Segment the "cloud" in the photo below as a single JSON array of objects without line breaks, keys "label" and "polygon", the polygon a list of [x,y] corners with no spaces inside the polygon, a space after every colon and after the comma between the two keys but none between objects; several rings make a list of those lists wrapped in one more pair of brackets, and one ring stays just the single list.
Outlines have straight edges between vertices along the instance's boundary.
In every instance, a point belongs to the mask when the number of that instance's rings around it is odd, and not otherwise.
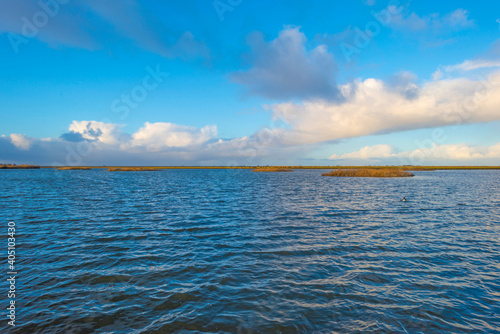
[{"label": "cloud", "polygon": [[497,56],[493,58],[479,58],[470,60],[466,60],[459,64],[454,65],[440,66],[433,74],[433,80],[439,80],[446,76],[450,77],[457,73],[462,75],[466,72],[483,70],[482,72],[491,70],[491,69],[500,67],[500,61]]},{"label": "cloud", "polygon": [[62,135],[60,138],[66,141],[73,142],[87,141],[108,147],[113,147],[124,151],[145,149],[150,152],[160,151],[172,148],[177,148],[194,146],[202,144],[214,138],[217,134],[217,130],[216,126],[206,126],[200,129],[192,127],[163,122],[153,123],[146,122],[143,126],[134,133],[130,135],[122,131],[123,126],[117,124],[92,121],[73,121],[69,128],[69,132]]},{"label": "cloud", "polygon": [[169,58],[177,57],[190,58],[201,56],[207,57],[209,52],[204,43],[196,40],[191,32],[187,31],[179,31],[176,29],[165,27],[159,19],[152,13],[145,10],[137,0],[110,0],[106,1],[94,0],[86,0],[85,3],[91,10],[113,26],[114,30],[120,35],[130,39],[138,46],[147,50]]},{"label": "cloud", "polygon": [[[393,16],[389,24],[392,28],[402,30],[420,31],[428,28],[430,19],[429,17],[423,18],[416,14],[417,13],[412,12],[412,13],[408,15],[400,14]],[[401,9],[394,7],[396,6],[392,6],[388,8],[395,12],[401,12]]]},{"label": "cloud", "polygon": [[391,12],[400,14],[392,16],[389,24],[393,29],[406,32],[414,32],[418,31],[431,30],[436,33],[443,34],[453,31],[457,31],[472,28],[476,25],[473,20],[469,19],[469,12],[460,8],[443,16],[437,13],[421,16],[413,12],[409,13],[405,11],[403,7],[397,7],[392,5],[387,8]]},{"label": "cloud", "polygon": [[469,19],[469,12],[466,10],[462,9],[458,9],[444,16],[441,24],[454,28],[461,30],[462,29],[471,28],[475,26],[475,22],[474,21]]},{"label": "cloud", "polygon": [[[498,109],[500,102],[500,72],[492,72],[482,80],[476,80],[465,77],[440,79],[419,83],[416,75],[410,72],[399,72],[386,81],[370,78],[336,86],[341,97],[334,101],[309,97],[300,102],[292,101],[265,106],[272,114],[271,124],[284,126],[260,129],[252,135],[239,138],[219,139],[216,125],[207,125],[200,128],[164,122],[146,123],[132,134],[124,132],[123,125],[89,120],[73,121],[66,132],[58,137],[40,140],[17,134],[0,137],[0,150],[3,159],[18,163],[50,164],[55,161],[61,164],[157,164],[161,165],[210,164],[214,165],[247,164],[296,162],[294,158],[306,155],[320,143],[329,143],[343,139],[371,135],[460,124],[481,123],[500,120]],[[399,153],[385,144],[341,155],[332,155],[331,159],[401,159],[416,152]],[[460,155],[471,158],[494,157],[495,149],[485,150],[480,148],[457,146],[436,147],[432,156],[438,159],[451,159]]]},{"label": "cloud", "polygon": [[[12,163],[29,163],[58,166],[63,165],[220,165],[251,165],[293,162],[294,157],[307,151],[307,147],[300,148],[279,146],[273,141],[272,132],[268,129],[263,129],[251,136],[231,139],[217,139],[217,126],[209,125],[199,128],[167,123],[145,123],[143,127],[131,134],[123,133],[121,125],[94,121],[74,121],[69,127],[69,131],[57,138],[39,139],[32,139],[22,135],[11,135],[16,141],[11,140],[11,136],[0,136],[0,150],[3,162]],[[30,150],[26,151],[28,141]]]},{"label": "cloud", "polygon": [[376,159],[391,157],[395,156],[394,149],[391,145],[381,145],[369,146],[364,147],[358,151],[347,153],[340,155],[334,154],[328,158],[334,160],[357,159],[367,159],[378,158]]},{"label": "cloud", "polygon": [[21,134],[10,134],[10,139],[13,145],[18,148],[22,150],[29,150],[34,141],[33,139]]},{"label": "cloud", "polygon": [[448,66],[444,67],[444,70],[448,72],[459,71],[470,71],[479,69],[488,68],[500,67],[500,60],[496,59],[490,59],[492,60],[484,59],[477,59],[473,60],[467,60],[461,63],[456,65]]},{"label": "cloud", "polygon": [[420,153],[430,159],[457,160],[487,159],[500,159],[500,143],[496,144],[488,147],[472,146],[466,144],[444,145],[440,145],[434,144],[432,148],[426,149],[420,149],[410,152],[405,152],[401,154],[405,156],[410,156],[417,153]]},{"label": "cloud", "polygon": [[130,143],[127,145],[130,147],[143,147],[150,151],[159,151],[166,148],[179,147],[185,147],[203,144],[217,135],[217,128],[214,126],[206,126],[200,129],[192,127],[178,125],[171,123],[145,123],[145,125],[132,135]]},{"label": "cloud", "polygon": [[408,99],[413,99],[417,97],[419,92],[420,88],[416,83],[418,78],[414,73],[408,71],[404,71],[395,74],[389,78],[388,83],[388,87],[393,89],[396,92],[404,96]]},{"label": "cloud", "polygon": [[486,80],[481,81],[464,78],[450,79],[427,82],[420,86],[415,86],[410,80],[410,97],[407,89],[397,89],[380,80],[374,79],[359,80],[339,87],[345,101],[341,103],[307,100],[300,103],[289,102],[272,105],[273,117],[288,123],[288,129],[275,130],[274,135],[287,145],[310,144],[362,136],[416,129],[437,127],[455,124],[463,124],[487,122],[500,119],[498,108],[500,104],[500,73],[494,73]]},{"label": "cloud", "polygon": [[353,56],[374,42],[375,38],[386,29],[389,28],[393,33],[391,37],[395,37],[398,42],[401,42],[401,37],[413,40],[418,40],[426,47],[441,47],[455,42],[457,38],[457,32],[475,27],[475,23],[468,18],[469,13],[463,9],[458,9],[448,14],[442,15],[436,13],[425,16],[421,16],[413,12],[409,12],[406,6],[390,5],[379,11],[371,11],[371,18],[363,25],[358,27],[349,25],[345,30],[331,34],[329,33],[317,34],[314,40],[318,43],[323,43],[329,46],[338,55],[338,59],[344,59],[350,64]]},{"label": "cloud", "polygon": [[62,134],[60,137],[60,139],[70,142],[78,142],[85,141],[85,139],[82,135],[81,133],[70,131],[70,132]]},{"label": "cloud", "polygon": [[27,43],[31,39],[35,38],[52,46],[60,45],[64,45],[92,50],[98,47],[98,43],[88,32],[92,26],[80,15],[71,15],[68,9],[77,8],[76,4],[71,3],[66,5],[61,5],[56,2],[50,7],[42,6],[35,1],[25,0],[20,0],[16,1],[0,1],[0,33],[6,33],[12,44],[18,48],[23,44]]},{"label": "cloud", "polygon": [[326,45],[320,45],[310,50],[306,48],[307,39],[298,27],[287,27],[279,33],[277,38],[269,42],[264,41],[262,35],[258,33],[248,38],[252,49],[251,62],[251,69],[234,73],[230,76],[233,81],[245,86],[250,93],[260,95],[268,98],[285,99],[322,97],[328,99],[337,99],[340,95],[334,80],[337,69],[333,56],[327,50]]},{"label": "cloud", "polygon": [[[105,144],[114,145],[118,144],[128,137],[126,134],[122,133],[121,126],[116,124],[99,122],[95,121],[73,121],[69,128],[71,134],[78,134],[85,140],[92,141],[96,141]],[[68,134],[64,135],[67,137]]]},{"label": "cloud", "polygon": [[114,41],[123,39],[130,40],[136,47],[170,58],[177,57],[188,58],[209,57],[209,50],[202,41],[196,40],[191,32],[173,27],[167,27],[154,13],[148,12],[142,4],[135,0],[110,0],[106,1],[90,0],[73,0],[65,4],[60,4],[56,1],[48,2],[44,1],[19,0],[0,2],[0,33],[6,33],[14,47],[18,49],[30,39],[34,38],[46,43],[53,48],[61,45],[93,50],[113,47]]},{"label": "cloud", "polygon": [[434,143],[431,147],[402,152],[397,152],[392,146],[386,145],[382,145],[368,146],[364,147],[358,151],[347,153],[340,155],[334,154],[328,159],[335,160],[374,160],[380,162],[386,160],[395,161],[394,158],[398,158],[402,161],[417,161],[417,165],[425,162],[448,161],[463,162],[487,160],[497,164],[500,157],[500,142],[489,146],[474,146],[466,144],[451,144],[439,145]]}]

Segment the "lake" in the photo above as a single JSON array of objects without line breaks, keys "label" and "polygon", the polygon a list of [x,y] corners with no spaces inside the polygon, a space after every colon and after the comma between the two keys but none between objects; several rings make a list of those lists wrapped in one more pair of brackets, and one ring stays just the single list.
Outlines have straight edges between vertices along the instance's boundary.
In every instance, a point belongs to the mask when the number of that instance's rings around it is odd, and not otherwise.
[{"label": "lake", "polygon": [[[16,223],[16,327],[8,326],[6,297],[2,299],[4,312],[0,329],[2,333],[389,333],[500,333],[500,171],[414,171],[415,177],[391,179],[321,177],[321,170],[298,170],[291,173],[254,173],[249,170],[168,170],[153,172],[62,171],[42,170],[0,170],[0,210],[4,239],[4,277],[7,277],[7,222]],[[1,292],[7,295],[8,283]]]}]

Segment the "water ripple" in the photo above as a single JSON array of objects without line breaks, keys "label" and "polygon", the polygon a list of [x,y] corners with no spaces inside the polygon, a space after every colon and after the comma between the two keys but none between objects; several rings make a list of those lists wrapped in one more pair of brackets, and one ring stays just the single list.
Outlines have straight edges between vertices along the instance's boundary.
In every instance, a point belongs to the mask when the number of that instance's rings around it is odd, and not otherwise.
[{"label": "water ripple", "polygon": [[[15,221],[18,232],[18,327],[8,330],[5,320],[0,326],[1,333],[375,333],[385,332],[416,333],[500,333],[500,173],[496,171],[451,171],[417,172],[412,179],[357,179],[320,177],[321,171],[302,170],[291,173],[252,173],[247,170],[168,170],[155,173],[107,173],[103,171],[38,171],[0,171],[0,181],[5,190],[0,195],[0,210],[3,221]],[[410,201],[400,202],[403,195]]]}]

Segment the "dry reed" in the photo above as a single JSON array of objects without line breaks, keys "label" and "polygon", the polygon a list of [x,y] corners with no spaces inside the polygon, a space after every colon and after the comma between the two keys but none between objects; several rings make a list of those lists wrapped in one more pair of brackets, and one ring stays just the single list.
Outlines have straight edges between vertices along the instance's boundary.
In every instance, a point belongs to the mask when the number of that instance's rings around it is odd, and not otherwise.
[{"label": "dry reed", "polygon": [[0,167],[0,169],[40,169],[40,166],[36,165],[30,165],[22,164],[24,165],[8,164],[1,164]]},{"label": "dry reed", "polygon": [[411,177],[415,175],[408,172],[400,169],[392,168],[386,168],[384,169],[338,169],[327,173],[323,173],[322,176],[345,177],[378,177],[383,178],[383,177],[387,178],[394,177]]},{"label": "dry reed", "polygon": [[61,167],[56,170],[90,170],[93,168],[87,167]]},{"label": "dry reed", "polygon": [[253,172],[290,172],[294,171],[292,169],[276,167],[261,167],[263,168],[258,168],[251,171]]},{"label": "dry reed", "polygon": [[162,170],[158,168],[144,167],[122,167],[120,168],[109,168],[108,171],[116,171],[120,172],[121,171],[157,171]]}]

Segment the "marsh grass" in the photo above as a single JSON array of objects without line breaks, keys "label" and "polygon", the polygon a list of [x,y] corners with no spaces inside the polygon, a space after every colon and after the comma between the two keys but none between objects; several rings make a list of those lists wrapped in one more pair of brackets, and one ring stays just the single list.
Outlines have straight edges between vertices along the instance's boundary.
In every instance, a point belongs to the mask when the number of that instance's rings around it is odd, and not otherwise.
[{"label": "marsh grass", "polygon": [[21,165],[11,164],[0,164],[0,169],[40,169],[40,166],[36,165],[29,165],[25,164]]},{"label": "marsh grass", "polygon": [[93,168],[89,167],[59,167],[61,168],[57,168],[57,170],[90,170]]},{"label": "marsh grass", "polygon": [[108,168],[107,172],[108,171],[122,172],[131,171],[157,171],[161,170],[161,168],[145,167],[122,167],[118,168]]},{"label": "marsh grass", "polygon": [[393,168],[386,168],[384,169],[338,169],[327,173],[323,173],[322,176],[343,177],[377,177],[381,178],[404,177],[411,177],[415,174],[399,169]]},{"label": "marsh grass", "polygon": [[261,167],[263,168],[258,168],[251,171],[253,172],[292,172],[293,170],[291,169],[279,167]]},{"label": "marsh grass", "polygon": [[[118,166],[109,165],[105,166],[100,166],[85,166],[94,169],[125,168],[139,168],[170,169],[253,169],[269,169],[273,168],[297,170],[326,169],[385,169],[390,168],[395,169],[399,169],[407,171],[425,171],[448,170],[500,170],[500,166],[413,166],[409,165],[401,166],[290,166],[222,166],[146,166],[140,167]],[[21,165],[17,167],[1,167],[4,166],[16,166],[14,165],[0,165],[0,168],[26,168],[24,166],[31,166],[29,165]],[[55,168],[52,166],[33,166],[32,168]]]}]

